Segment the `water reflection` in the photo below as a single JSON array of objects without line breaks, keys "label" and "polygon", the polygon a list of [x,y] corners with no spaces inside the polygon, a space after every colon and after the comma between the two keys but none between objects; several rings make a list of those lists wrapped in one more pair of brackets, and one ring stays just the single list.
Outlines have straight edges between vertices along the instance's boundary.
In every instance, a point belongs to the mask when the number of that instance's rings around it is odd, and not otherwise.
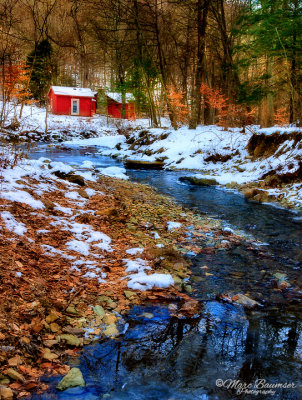
[{"label": "water reflection", "polygon": [[[257,379],[264,379],[269,383],[281,383],[292,382],[296,385],[301,384],[301,323],[290,316],[290,311],[270,310],[265,313],[252,312],[247,315],[240,306],[211,301],[206,303],[201,317],[188,321],[168,317],[168,310],[164,307],[134,308],[129,316],[130,327],[124,337],[118,341],[109,341],[88,346],[81,357],[80,366],[85,378],[87,386],[77,394],[76,389],[70,389],[62,393],[50,393],[45,397],[33,396],[34,399],[46,398],[64,400],[78,398],[85,400],[92,399],[127,399],[154,400],[233,399],[237,398],[252,399],[254,395],[238,395],[235,389],[230,389],[217,387],[216,380],[237,380],[243,383],[253,385]],[[300,398],[300,388],[290,389],[277,389],[274,395],[268,398],[293,400]],[[141,314],[145,311],[154,313],[154,318],[147,319]],[[257,398],[267,398],[261,395]]]}]

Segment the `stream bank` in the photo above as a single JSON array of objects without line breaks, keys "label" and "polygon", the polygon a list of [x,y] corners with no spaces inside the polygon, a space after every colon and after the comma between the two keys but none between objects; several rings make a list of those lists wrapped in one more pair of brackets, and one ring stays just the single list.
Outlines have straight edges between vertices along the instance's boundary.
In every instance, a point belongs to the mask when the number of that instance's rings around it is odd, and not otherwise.
[{"label": "stream bank", "polygon": [[[102,150],[102,154],[119,158],[128,164],[133,163],[158,164],[167,169],[178,170],[191,170],[193,179],[197,178],[196,184],[203,179],[212,180],[211,184],[222,185],[230,189],[240,190],[248,199],[262,203],[271,203],[279,204],[283,207],[302,211],[302,178],[301,171],[302,147],[301,140],[302,134],[301,129],[292,127],[283,128],[275,127],[264,129],[257,127],[249,127],[245,134],[238,128],[234,128],[227,131],[217,126],[199,126],[195,131],[184,127],[174,131],[170,129],[129,129],[114,148]],[[89,140],[75,140],[67,142],[65,144],[89,145]]]}]

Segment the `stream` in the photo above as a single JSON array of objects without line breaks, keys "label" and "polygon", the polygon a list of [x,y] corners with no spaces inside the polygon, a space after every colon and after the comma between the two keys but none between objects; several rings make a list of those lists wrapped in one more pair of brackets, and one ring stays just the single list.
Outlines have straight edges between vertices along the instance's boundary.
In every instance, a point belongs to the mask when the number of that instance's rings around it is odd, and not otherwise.
[{"label": "stream", "polygon": [[[247,241],[254,244],[253,249],[244,242],[230,249],[221,249],[213,254],[192,255],[192,284],[195,298],[205,301],[201,316],[188,320],[170,317],[167,306],[152,305],[144,307],[133,307],[127,318],[129,325],[127,332],[120,339],[94,343],[85,347],[79,359],[71,359],[69,365],[81,368],[87,387],[69,389],[63,392],[56,391],[55,387],[60,377],[44,378],[50,386],[50,391],[41,395],[33,395],[30,399],[89,400],[105,399],[112,400],[170,400],[287,399],[302,399],[302,315],[300,299],[289,299],[272,286],[273,273],[284,273],[291,285],[301,287],[302,245],[302,221],[298,214],[273,206],[248,202],[241,194],[215,187],[199,187],[180,182],[179,177],[193,174],[187,171],[141,170],[130,169],[126,172],[132,181],[151,185],[160,192],[174,198],[177,203],[218,220],[222,220],[223,227],[244,233]],[[121,161],[97,154],[98,148],[61,147],[50,147],[43,145],[31,151],[30,158],[46,157],[74,165],[81,165],[83,161],[90,160],[96,167],[123,166]],[[245,311],[238,305],[218,302],[215,295],[229,292],[248,293],[250,297],[266,305],[258,310]],[[201,271],[204,265],[209,266],[212,276],[205,279]],[[151,314],[153,318],[145,318],[146,311]],[[283,387],[272,388],[275,383]]]}]

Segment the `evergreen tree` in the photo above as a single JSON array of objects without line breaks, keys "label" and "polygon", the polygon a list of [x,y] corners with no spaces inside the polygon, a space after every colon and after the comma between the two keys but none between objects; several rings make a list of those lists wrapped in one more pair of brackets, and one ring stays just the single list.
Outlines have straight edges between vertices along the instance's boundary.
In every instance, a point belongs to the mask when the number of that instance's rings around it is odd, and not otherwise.
[{"label": "evergreen tree", "polygon": [[[267,105],[269,114],[273,114],[274,108],[274,101],[277,96],[284,97],[284,92],[287,93],[290,122],[301,120],[302,89],[301,91],[302,77],[301,71],[302,63],[302,0],[255,0],[250,2],[250,10],[243,18],[238,30],[240,36],[243,35],[241,49],[244,56],[240,59],[242,70],[253,70],[253,74],[248,74],[248,80],[242,83],[239,96],[241,101],[256,102],[263,98]],[[273,121],[267,121],[269,125]]]},{"label": "evergreen tree", "polygon": [[27,57],[27,65],[30,71],[30,81],[29,88],[32,94],[34,99],[38,100],[41,104],[45,104],[46,98],[47,93],[51,84],[57,75],[57,65],[54,59],[53,51],[52,47],[50,43],[47,39],[43,39],[36,47]]}]

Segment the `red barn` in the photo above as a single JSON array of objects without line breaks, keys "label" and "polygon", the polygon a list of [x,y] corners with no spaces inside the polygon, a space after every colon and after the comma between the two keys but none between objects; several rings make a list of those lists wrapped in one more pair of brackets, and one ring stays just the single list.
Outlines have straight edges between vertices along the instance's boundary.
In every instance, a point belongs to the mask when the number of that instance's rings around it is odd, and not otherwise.
[{"label": "red barn", "polygon": [[[107,112],[110,117],[117,118],[122,118],[122,96],[120,93],[116,93],[110,92],[111,93],[106,93],[107,103]],[[129,119],[134,120],[136,119],[134,98],[133,100],[132,94],[128,93],[126,94],[125,115],[125,119]]]},{"label": "red barn", "polygon": [[48,95],[50,103],[50,109],[53,114],[60,115],[71,115],[87,117],[91,117],[96,111],[96,97],[95,93],[88,88],[77,88],[56,86],[52,86],[49,91]]}]

